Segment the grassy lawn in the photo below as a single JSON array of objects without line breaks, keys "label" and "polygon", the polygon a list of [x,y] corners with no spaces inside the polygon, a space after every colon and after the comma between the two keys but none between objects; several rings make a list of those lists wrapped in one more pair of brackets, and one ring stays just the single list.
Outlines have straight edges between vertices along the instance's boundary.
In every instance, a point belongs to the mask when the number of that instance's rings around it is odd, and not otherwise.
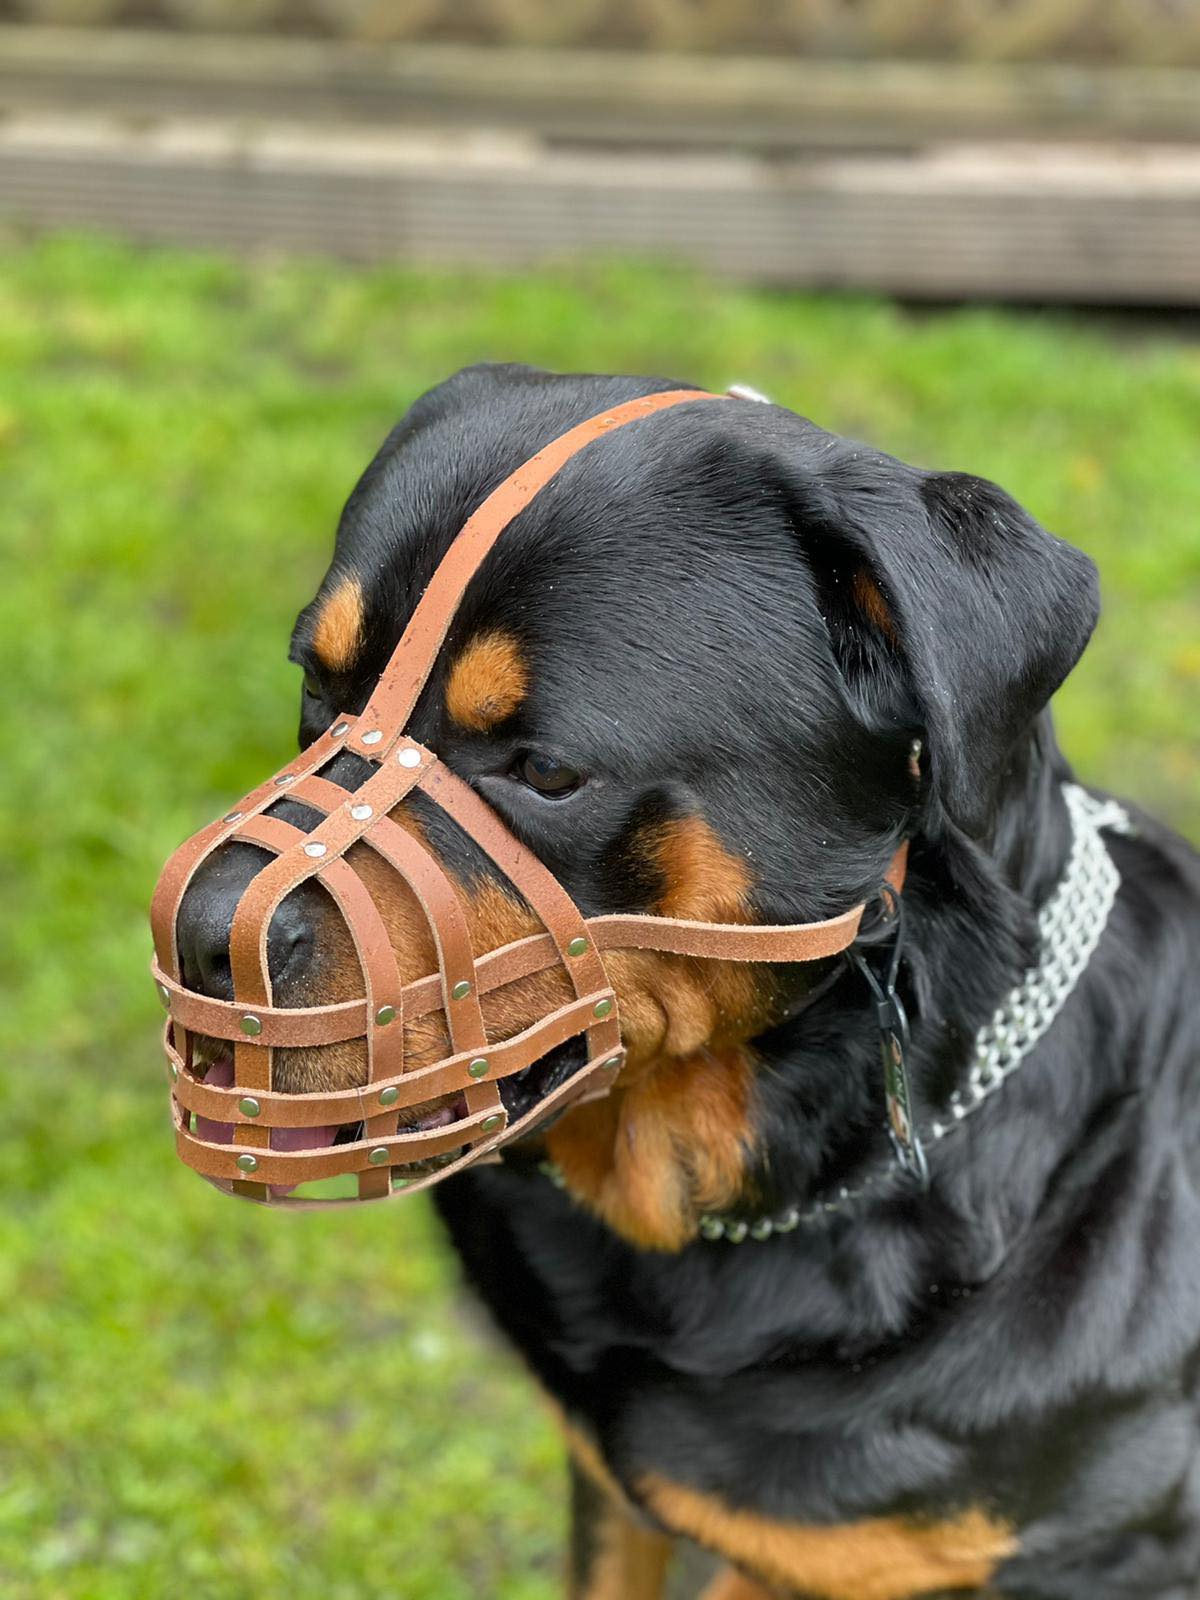
[{"label": "grassy lawn", "polygon": [[175,1163],[167,1133],[144,909],[159,863],[173,845],[289,752],[300,686],[284,655],[291,621],[321,575],[341,501],[387,427],[421,390],[466,361],[514,357],[563,369],[654,371],[718,386],[743,378],[814,418],[918,461],[990,474],[1101,564],[1108,606],[1098,638],[1060,703],[1064,738],[1084,774],[1138,796],[1200,837],[1200,526],[1196,457],[1200,426],[1200,345],[1056,317],[975,310],[918,316],[875,302],[752,294],[641,267],[496,279],[310,264],[259,265],[70,238],[33,245],[10,240],[0,284],[0,509],[3,792],[0,798],[0,1111],[0,1591],[10,1600],[292,1599],[545,1600],[555,1594],[562,1532],[559,1448],[514,1365],[490,1344],[464,1305],[424,1201],[341,1215],[283,1217],[229,1202]]}]

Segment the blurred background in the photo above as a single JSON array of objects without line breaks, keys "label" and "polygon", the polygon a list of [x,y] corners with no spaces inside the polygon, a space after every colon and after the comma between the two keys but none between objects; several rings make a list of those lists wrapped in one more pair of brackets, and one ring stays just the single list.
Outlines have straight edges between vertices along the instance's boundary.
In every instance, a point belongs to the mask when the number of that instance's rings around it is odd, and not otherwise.
[{"label": "blurred background", "polygon": [[751,384],[827,425],[924,464],[989,474],[1100,563],[1107,607],[1096,641],[1060,699],[1061,735],[1085,777],[1130,793],[1200,839],[1200,508],[1200,0],[447,0],[8,0],[0,5],[0,738],[0,1593],[15,1600],[238,1600],[287,1594],[290,1600],[549,1600],[558,1593],[563,1529],[562,1455],[531,1389],[465,1301],[424,1200],[341,1215],[277,1216],[227,1201],[175,1162],[168,1130],[144,909],[162,857],[292,749],[300,682],[284,658],[291,621],[322,575],[340,505],[380,438],[417,394],[461,364],[485,358]]}]

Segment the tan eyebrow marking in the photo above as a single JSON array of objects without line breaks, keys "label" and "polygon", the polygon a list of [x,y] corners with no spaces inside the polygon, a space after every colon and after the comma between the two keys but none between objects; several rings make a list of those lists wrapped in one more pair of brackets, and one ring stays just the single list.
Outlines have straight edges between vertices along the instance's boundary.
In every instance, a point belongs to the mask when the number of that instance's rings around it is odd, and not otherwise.
[{"label": "tan eyebrow marking", "polygon": [[357,577],[346,577],[333,589],[323,603],[313,631],[313,648],[324,665],[332,671],[344,671],[352,664],[362,646],[363,636],[364,602],[361,584]]},{"label": "tan eyebrow marking", "polygon": [[451,717],[460,727],[479,732],[486,731],[509,718],[524,701],[529,683],[529,672],[518,641],[508,632],[489,631],[480,634],[469,642],[452,666],[446,692],[446,706]]}]

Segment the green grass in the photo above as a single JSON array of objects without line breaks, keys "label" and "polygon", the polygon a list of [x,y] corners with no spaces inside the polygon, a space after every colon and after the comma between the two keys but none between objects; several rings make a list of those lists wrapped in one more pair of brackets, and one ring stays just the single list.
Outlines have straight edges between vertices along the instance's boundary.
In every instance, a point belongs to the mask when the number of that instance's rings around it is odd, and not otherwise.
[{"label": "green grass", "polygon": [[988,473],[1101,564],[1108,605],[1098,638],[1060,703],[1064,739],[1085,774],[1135,795],[1200,835],[1196,708],[1200,678],[1200,516],[1197,509],[1200,347],[1049,316],[976,310],[916,316],[876,302],[751,294],[668,272],[620,266],[507,279],[308,264],[251,266],[77,238],[10,246],[0,287],[0,504],[3,809],[0,813],[0,1061],[0,1592],[14,1600],[159,1600],[163,1597],[452,1600],[483,1595],[546,1600],[555,1593],[562,1530],[559,1451],[523,1380],[466,1312],[425,1203],[295,1218],[230,1203],[176,1164],[167,1134],[144,909],[159,863],[175,843],[288,753],[299,686],[284,656],[290,621],[321,575],[340,503],[381,436],[420,390],[472,359],[519,358],[556,367],[661,372],[718,386],[740,377],[825,423],[922,462]]}]

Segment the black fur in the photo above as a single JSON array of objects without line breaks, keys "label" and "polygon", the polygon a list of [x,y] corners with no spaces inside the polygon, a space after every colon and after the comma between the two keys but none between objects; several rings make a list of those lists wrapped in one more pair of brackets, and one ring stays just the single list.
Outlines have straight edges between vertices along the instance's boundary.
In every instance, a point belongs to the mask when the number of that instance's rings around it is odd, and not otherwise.
[{"label": "black fur", "polygon": [[[1195,1593],[1200,1565],[1200,1466],[1195,1375],[1200,1316],[1198,1167],[1200,868],[1186,845],[1144,817],[1137,838],[1109,837],[1123,885],[1103,943],[1048,1037],[1001,1093],[931,1153],[932,1189],[867,1204],[825,1227],[740,1246],[698,1241],[674,1255],[633,1249],[520,1161],[467,1172],[435,1193],[470,1279],[545,1388],[589,1431],[630,1493],[647,1470],[786,1522],[834,1523],[893,1513],[936,1516],[977,1504],[1014,1523],[1020,1544],[991,1585],[1010,1600],[1165,1600]],[[587,914],[645,906],[652,892],[625,849],[638,820],[698,812],[753,866],[760,919],[791,922],[832,914],[873,893],[899,838],[912,839],[905,993],[913,1019],[912,1070],[921,1114],[933,1113],[964,1074],[970,1040],[1033,956],[1037,908],[1062,872],[1069,830],[1058,785],[1069,774],[1044,706],[1082,651],[1098,610],[1094,570],[992,485],[966,475],[922,472],[771,406],[734,401],[683,407],[620,431],[574,460],[507,532],[469,592],[451,642],[493,621],[520,635],[534,672],[530,699],[497,734],[468,736],[447,726],[437,677],[425,692],[412,729],[465,775],[554,870]],[[470,369],[423,397],[390,436],[346,506],[329,584],[353,570],[367,587],[368,649],[357,671],[306,700],[304,736],[363,701],[438,558],[479,499],[544,443],[595,411],[669,383],[502,368]],[[768,1211],[847,1180],[885,1154],[877,1041],[862,982],[847,975],[795,1018],[760,1038],[751,1180]],[[515,752],[533,745],[596,776],[570,802],[544,802],[506,776]],[[858,571],[866,570],[895,618],[896,642],[866,623],[851,594]],[[464,867],[466,845],[443,828],[436,845]],[[783,975],[791,999],[814,982],[808,967]],[[925,741],[920,784],[906,770],[912,739]],[[311,662],[302,616],[295,655]]]}]

